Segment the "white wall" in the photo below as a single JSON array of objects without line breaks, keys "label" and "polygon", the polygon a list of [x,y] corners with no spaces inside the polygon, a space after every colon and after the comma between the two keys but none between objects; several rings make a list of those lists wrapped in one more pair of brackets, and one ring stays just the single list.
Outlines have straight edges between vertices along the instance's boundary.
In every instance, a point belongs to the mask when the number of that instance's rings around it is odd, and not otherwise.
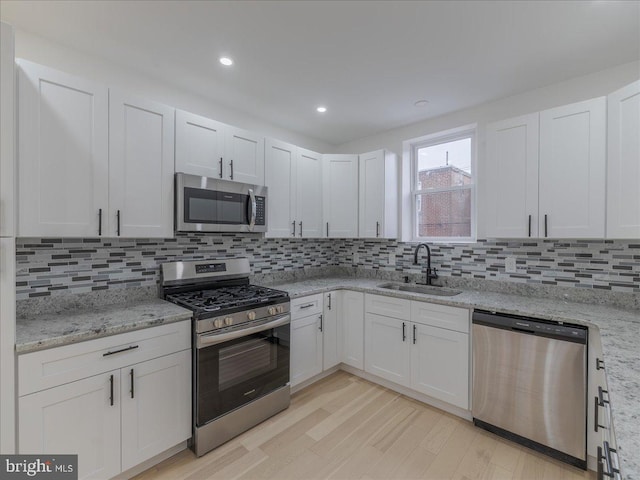
[{"label": "white wall", "polygon": [[[485,194],[482,178],[485,153],[485,124],[496,121],[606,95],[640,78],[640,62],[636,61],[598,72],[534,90],[442,116],[336,146],[333,151],[344,153],[360,153],[385,148],[403,156],[403,141],[471,124],[477,124],[477,160],[478,180],[477,203],[478,220],[477,238],[484,238],[484,214],[483,210]],[[407,211],[410,207],[407,195],[403,196],[401,219],[405,219],[401,227],[402,239],[408,239],[411,234],[408,222]],[[409,161],[406,154],[402,160],[404,167]],[[407,183],[407,175],[402,177]]]},{"label": "white wall", "polygon": [[101,82],[107,86],[117,87],[165,104],[242,128],[253,131],[321,153],[332,152],[334,146],[326,142],[289,130],[277,126],[253,114],[226,107],[206,98],[138,72],[99,57],[92,56],[53,42],[20,29],[15,30],[15,48],[16,58],[22,58],[72,74]]}]

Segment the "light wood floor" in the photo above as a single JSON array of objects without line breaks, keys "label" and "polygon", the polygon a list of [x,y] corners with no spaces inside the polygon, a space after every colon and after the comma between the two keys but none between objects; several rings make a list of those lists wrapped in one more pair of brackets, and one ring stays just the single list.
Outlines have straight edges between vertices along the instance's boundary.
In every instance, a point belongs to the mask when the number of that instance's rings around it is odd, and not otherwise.
[{"label": "light wood floor", "polygon": [[137,480],[160,479],[278,479],[524,479],[561,480],[595,479],[595,474],[582,471],[543,456],[477,428],[471,423],[344,372],[338,372],[293,395],[290,408],[198,459],[190,450],[183,451],[137,476]]}]

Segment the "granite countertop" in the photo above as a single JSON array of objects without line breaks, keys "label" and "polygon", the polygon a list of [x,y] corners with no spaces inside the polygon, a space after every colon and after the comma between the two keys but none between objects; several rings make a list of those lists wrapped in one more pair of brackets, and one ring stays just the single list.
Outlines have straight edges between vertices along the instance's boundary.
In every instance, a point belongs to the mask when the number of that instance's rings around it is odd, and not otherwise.
[{"label": "granite countertop", "polygon": [[452,298],[382,289],[376,286],[386,282],[379,279],[366,279],[334,277],[313,279],[288,283],[272,283],[267,286],[287,291],[292,298],[340,289],[346,289],[466,308],[476,308],[583,325],[597,328],[600,332],[604,357],[616,439],[623,477],[629,480],[640,480],[640,430],[640,311],[536,297],[483,291],[465,290]]},{"label": "granite countertop", "polygon": [[193,312],[163,300],[153,298],[134,302],[107,306],[83,310],[74,310],[67,313],[44,313],[16,318],[16,353],[21,354],[35,351],[132,331],[150,327],[189,319]]}]

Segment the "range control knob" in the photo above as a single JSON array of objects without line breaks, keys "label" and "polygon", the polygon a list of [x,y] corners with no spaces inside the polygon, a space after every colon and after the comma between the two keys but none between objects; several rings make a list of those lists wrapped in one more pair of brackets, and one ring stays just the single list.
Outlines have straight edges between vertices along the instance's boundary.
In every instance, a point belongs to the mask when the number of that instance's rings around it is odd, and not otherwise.
[{"label": "range control knob", "polygon": [[224,326],[224,322],[223,319],[217,319],[213,321],[215,328],[220,328]]},{"label": "range control knob", "polygon": [[276,309],[277,309],[277,313],[283,313],[284,311],[284,307],[282,305],[278,305]]},{"label": "range control knob", "polygon": [[225,325],[227,326],[231,326],[233,323],[233,318],[231,317],[226,317],[224,320]]},{"label": "range control knob", "polygon": [[247,318],[251,321],[255,320],[256,316],[255,312],[253,311],[249,311],[251,312],[247,312]]},{"label": "range control knob", "polygon": [[272,307],[274,306],[268,308],[268,313],[269,315],[273,315],[276,314],[276,307]]}]

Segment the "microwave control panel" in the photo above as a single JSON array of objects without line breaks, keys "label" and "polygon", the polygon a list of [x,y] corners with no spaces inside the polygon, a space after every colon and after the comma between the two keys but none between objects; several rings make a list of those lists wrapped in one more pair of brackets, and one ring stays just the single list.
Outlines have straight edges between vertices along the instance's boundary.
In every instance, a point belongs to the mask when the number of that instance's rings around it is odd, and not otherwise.
[{"label": "microwave control panel", "polygon": [[256,214],[255,225],[266,225],[266,198],[262,196],[255,196],[256,206]]}]

